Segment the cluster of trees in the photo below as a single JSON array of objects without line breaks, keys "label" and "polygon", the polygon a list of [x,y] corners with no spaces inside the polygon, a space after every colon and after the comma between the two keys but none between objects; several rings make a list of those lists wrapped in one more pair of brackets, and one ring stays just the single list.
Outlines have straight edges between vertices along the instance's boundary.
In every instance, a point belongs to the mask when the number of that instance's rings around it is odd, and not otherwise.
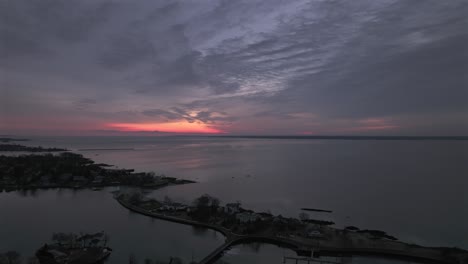
[{"label": "cluster of trees", "polygon": [[[137,206],[143,201],[144,197],[144,195],[140,192],[136,191],[129,194],[128,193],[128,198],[127,198],[129,203],[133,205]],[[126,194],[121,194],[124,195]]]},{"label": "cluster of trees", "polygon": [[395,237],[390,235],[389,236],[386,232],[378,230],[358,230],[355,232],[361,233],[365,233],[370,234],[375,237],[381,238],[385,238],[391,240],[399,240]]},{"label": "cluster of trees", "polygon": [[295,218],[286,218],[281,215],[278,215],[277,220],[278,221],[273,221],[272,226],[274,230],[281,232],[290,231],[294,231],[302,229],[304,226],[303,222],[302,222]]},{"label": "cluster of trees", "polygon": [[308,220],[303,220],[303,222],[309,223],[322,226],[332,225],[336,224],[332,221],[321,220],[311,219],[306,219]]},{"label": "cluster of trees", "polygon": [[115,169],[107,169],[105,164],[96,164],[91,160],[79,154],[65,152],[58,155],[47,154],[40,155],[0,156],[0,170],[2,173],[0,176],[0,187],[11,188],[41,187],[46,184],[45,181],[47,178],[47,187],[52,186],[63,186],[74,185],[72,176],[83,176],[86,180],[85,184],[91,184],[98,176],[102,176],[102,186],[114,183],[141,187],[156,184],[166,183],[177,180],[173,178],[158,176],[153,172],[147,173],[134,173],[133,170]]},{"label": "cluster of trees", "polygon": [[212,216],[217,214],[219,206],[220,206],[220,200],[207,194],[205,194],[193,200],[193,209],[190,214],[190,216],[194,219],[198,221],[208,221]]},{"label": "cluster of trees", "polygon": [[40,181],[41,177],[49,177],[49,181],[59,183],[62,179],[59,177],[64,174],[86,176],[91,178],[94,172],[101,173],[103,169],[96,165],[94,165],[92,160],[85,158],[81,155],[72,153],[65,152],[58,155],[47,154],[43,155],[31,155],[9,156],[0,156],[0,168],[3,172],[3,178],[7,178],[14,183],[22,186],[38,182]]},{"label": "cluster of trees", "polygon": [[39,264],[39,262],[36,257],[31,257],[25,260],[27,261],[23,262],[23,259],[19,253],[15,251],[8,251],[4,253],[0,253],[0,264],[24,264],[22,263],[31,264]]},{"label": "cluster of trees", "polygon": [[69,233],[64,233],[60,232],[52,234],[52,241],[58,245],[62,247],[71,248],[75,248],[98,247],[106,247],[109,240],[109,238],[107,234],[103,232],[100,232],[92,234],[87,234],[79,233],[81,234]]}]

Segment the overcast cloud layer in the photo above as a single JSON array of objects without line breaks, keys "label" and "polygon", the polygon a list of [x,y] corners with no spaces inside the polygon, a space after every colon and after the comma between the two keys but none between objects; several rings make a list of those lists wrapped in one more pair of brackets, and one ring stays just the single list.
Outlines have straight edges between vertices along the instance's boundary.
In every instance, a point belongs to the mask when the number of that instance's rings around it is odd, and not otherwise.
[{"label": "overcast cloud layer", "polygon": [[412,0],[363,0],[343,1],[325,0],[165,1],[143,0],[134,1],[86,0],[0,0],[0,134],[58,134],[95,133],[115,129],[112,124],[153,124],[176,123],[198,124],[220,131],[235,134],[311,134],[468,135],[468,1]]}]

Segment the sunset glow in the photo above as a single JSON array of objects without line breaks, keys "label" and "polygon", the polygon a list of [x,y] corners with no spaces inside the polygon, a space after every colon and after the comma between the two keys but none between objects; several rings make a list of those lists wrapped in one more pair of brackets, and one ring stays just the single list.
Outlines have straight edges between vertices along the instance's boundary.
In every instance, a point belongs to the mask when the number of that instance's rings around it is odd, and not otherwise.
[{"label": "sunset glow", "polygon": [[157,123],[114,123],[106,125],[110,128],[115,129],[120,131],[131,132],[144,131],[149,132],[153,131],[157,132],[176,133],[194,133],[215,134],[224,133],[221,130],[207,126],[206,124],[195,122],[192,123],[184,121],[178,121],[180,122]]}]

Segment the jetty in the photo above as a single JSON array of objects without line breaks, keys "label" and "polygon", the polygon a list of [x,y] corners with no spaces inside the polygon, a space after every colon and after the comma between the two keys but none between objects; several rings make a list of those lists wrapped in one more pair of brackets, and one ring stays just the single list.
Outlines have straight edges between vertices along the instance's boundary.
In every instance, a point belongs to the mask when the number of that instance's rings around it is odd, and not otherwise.
[{"label": "jetty", "polygon": [[301,208],[301,210],[306,211],[319,212],[330,213],[334,212],[331,210],[317,209],[313,208]]}]

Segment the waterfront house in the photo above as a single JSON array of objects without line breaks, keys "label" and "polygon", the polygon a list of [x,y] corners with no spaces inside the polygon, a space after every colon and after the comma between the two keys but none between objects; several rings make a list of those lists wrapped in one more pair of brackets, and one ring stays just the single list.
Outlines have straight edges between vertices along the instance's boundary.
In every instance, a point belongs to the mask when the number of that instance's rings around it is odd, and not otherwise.
[{"label": "waterfront house", "polygon": [[324,235],[318,230],[311,230],[307,232],[306,236],[310,238],[323,238]]},{"label": "waterfront house", "polygon": [[51,183],[51,178],[53,178],[49,175],[43,175],[45,176],[41,176],[40,180],[40,184],[43,186],[49,186]]},{"label": "waterfront house", "polygon": [[175,206],[175,210],[178,211],[187,211],[188,207],[189,206],[183,205],[177,205],[179,206]]},{"label": "waterfront house", "polygon": [[230,214],[235,214],[239,213],[241,208],[240,207],[240,203],[227,203],[225,209],[225,213]]},{"label": "waterfront house", "polygon": [[157,210],[162,211],[172,211],[176,210],[176,207],[171,205],[164,205],[158,208],[160,209]]},{"label": "waterfront house", "polygon": [[255,213],[245,212],[237,214],[236,213],[236,218],[239,222],[244,223],[249,223],[254,222],[260,219],[260,215]]},{"label": "waterfront house", "polygon": [[103,183],[104,177],[102,176],[96,176],[92,182],[93,185],[101,185]]},{"label": "waterfront house", "polygon": [[261,218],[262,221],[271,221],[273,219],[273,215],[269,213],[263,212],[259,213],[258,213]]},{"label": "waterfront house", "polygon": [[72,177],[72,174],[70,173],[65,173],[61,174],[58,178],[58,181],[64,183],[64,182],[68,182]]}]

